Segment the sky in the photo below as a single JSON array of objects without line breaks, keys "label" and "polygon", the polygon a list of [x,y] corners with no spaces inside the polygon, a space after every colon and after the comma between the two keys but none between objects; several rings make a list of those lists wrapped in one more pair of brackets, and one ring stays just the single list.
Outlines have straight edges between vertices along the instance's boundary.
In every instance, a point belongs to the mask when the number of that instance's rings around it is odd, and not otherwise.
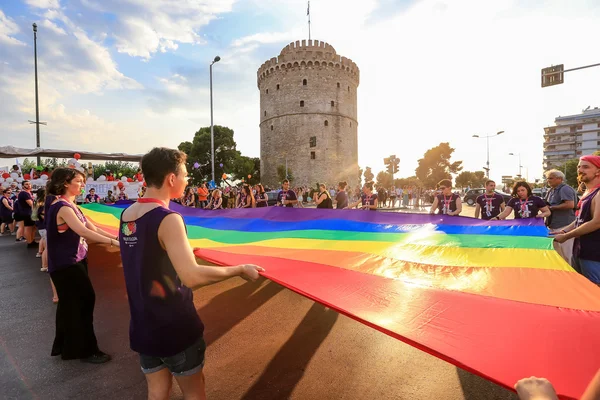
[{"label": "sky", "polygon": [[[260,156],[259,105],[256,71],[263,62],[276,56],[288,42],[309,38],[304,0],[7,0],[0,2],[0,145],[35,148],[35,127],[26,121],[35,119],[32,22],[37,23],[40,120],[48,123],[41,127],[41,147],[109,152],[143,153],[155,146],[176,147],[180,142],[192,140],[195,130],[210,125],[209,64],[217,54],[222,60],[213,67],[214,123],[232,128],[241,154],[253,157]],[[359,166],[383,170],[383,158],[395,153],[400,159],[400,176],[411,176],[425,150],[447,141],[456,150],[452,160],[463,160],[464,170],[481,170],[486,161],[486,141],[471,137],[504,133],[490,139],[491,178],[518,173],[518,153],[528,179],[542,177],[543,127],[552,125],[556,116],[577,114],[587,107],[600,107],[600,67],[566,73],[564,85],[541,89],[540,69],[562,63],[566,69],[600,62],[597,41],[600,18],[600,3],[596,0],[542,1],[482,0],[363,0],[350,7],[348,0],[313,0],[310,5],[313,38],[330,43],[338,53],[355,61],[359,68],[358,106]]]}]

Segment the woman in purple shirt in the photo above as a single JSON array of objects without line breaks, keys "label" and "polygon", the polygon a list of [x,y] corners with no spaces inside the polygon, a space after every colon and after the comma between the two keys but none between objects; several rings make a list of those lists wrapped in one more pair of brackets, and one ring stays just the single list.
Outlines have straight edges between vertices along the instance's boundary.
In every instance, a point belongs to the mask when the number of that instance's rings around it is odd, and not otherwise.
[{"label": "woman in purple shirt", "polygon": [[56,334],[51,354],[53,356],[59,355],[66,360],[78,358],[82,361],[97,364],[109,361],[111,356],[99,351],[93,325],[93,313],[95,302],[95,293],[88,275],[87,260],[87,244],[86,240],[116,246],[120,245],[114,236],[96,227],[86,219],[75,203],[75,199],[85,185],[85,175],[78,170],[66,168],[57,168],[53,173],[51,181],[47,184],[48,194],[56,196],[46,211],[46,237],[48,249],[48,271],[57,291],[59,300],[56,317]]},{"label": "woman in purple shirt", "polygon": [[181,215],[169,209],[169,200],[178,196],[185,188],[187,182],[186,155],[181,151],[164,148],[155,148],[142,158],[141,165],[147,184],[146,197],[140,199],[123,212],[120,223],[121,256],[131,316],[129,333],[131,349],[140,354],[140,364],[148,385],[148,398],[168,398],[173,375],[186,398],[205,398],[203,369],[206,344],[203,339],[204,327],[196,311],[193,301],[192,289],[218,282],[237,275],[255,281],[263,268],[248,264],[231,267],[215,267],[198,265],[187,237],[185,224]]},{"label": "woman in purple shirt", "polygon": [[551,212],[543,199],[532,194],[532,190],[528,183],[523,181],[515,182],[512,193],[512,197],[508,202],[504,211],[495,218],[499,220],[505,219],[514,211],[514,219],[539,218],[544,218],[550,216]]},{"label": "woman in purple shirt", "polygon": [[9,187],[2,190],[3,195],[0,199],[0,234],[4,234],[3,229],[5,226],[9,235],[14,232],[14,227],[15,223],[13,217],[13,211],[14,213],[13,204],[13,200],[11,199],[12,191]]}]

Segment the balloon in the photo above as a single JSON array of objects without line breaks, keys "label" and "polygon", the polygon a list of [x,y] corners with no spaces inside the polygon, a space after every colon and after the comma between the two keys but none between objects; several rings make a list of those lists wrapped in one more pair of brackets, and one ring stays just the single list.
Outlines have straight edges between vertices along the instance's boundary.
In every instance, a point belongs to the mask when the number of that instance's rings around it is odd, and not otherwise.
[{"label": "balloon", "polygon": [[227,174],[225,173],[223,173],[222,178],[223,179],[225,179],[223,180],[227,179]]},{"label": "balloon", "polygon": [[24,179],[28,180],[32,178],[31,177],[30,174],[24,174]]},{"label": "balloon", "polygon": [[118,176],[121,177],[124,175],[121,173],[119,173]]},{"label": "balloon", "polygon": [[3,178],[5,179],[10,177],[10,174],[8,173],[3,173],[2,175],[2,179]]},{"label": "balloon", "polygon": [[19,175],[17,175],[19,174],[14,172],[10,174],[10,177],[14,179],[18,178]]},{"label": "balloon", "polygon": [[98,181],[106,181],[106,176],[104,175],[100,175],[97,180]]},{"label": "balloon", "polygon": [[77,163],[77,159],[76,161],[73,157],[72,159],[69,159],[68,162],[69,165],[75,165]]},{"label": "balloon", "polygon": [[21,183],[25,180],[23,178],[19,177],[17,179],[16,177],[16,181],[19,183]]},{"label": "balloon", "polygon": [[75,167],[75,165],[74,164],[70,164],[67,166],[71,169],[74,169]]},{"label": "balloon", "polygon": [[122,188],[124,185],[125,184],[121,181],[119,181],[117,185],[119,188]]},{"label": "balloon", "polygon": [[128,178],[126,176],[122,176],[121,172],[119,175],[120,177],[121,175],[121,181],[123,182],[127,182]]},{"label": "balloon", "polygon": [[222,168],[223,167],[223,163],[221,163],[218,165]]},{"label": "balloon", "polygon": [[5,179],[6,178],[0,177],[0,183],[3,183]]},{"label": "balloon", "polygon": [[143,185],[143,187],[147,187],[147,184],[144,180]]},{"label": "balloon", "polygon": [[132,178],[127,178],[126,181],[130,183],[134,181]]},{"label": "balloon", "polygon": [[93,177],[88,177],[87,180],[87,182],[93,182],[94,181]]},{"label": "balloon", "polygon": [[41,175],[40,179],[44,181],[46,181],[48,178],[48,176],[46,175]]},{"label": "balloon", "polygon": [[5,182],[8,183],[12,183],[14,180],[15,179],[8,177],[10,178],[6,178]]},{"label": "balloon", "polygon": [[193,169],[198,169],[200,166],[201,165],[197,162],[195,162],[193,166],[195,168]]},{"label": "balloon", "polygon": [[252,176],[249,174],[248,177],[248,179],[251,179]]},{"label": "balloon", "polygon": [[79,160],[81,157],[82,156],[78,153],[75,153],[73,157],[74,159]]}]

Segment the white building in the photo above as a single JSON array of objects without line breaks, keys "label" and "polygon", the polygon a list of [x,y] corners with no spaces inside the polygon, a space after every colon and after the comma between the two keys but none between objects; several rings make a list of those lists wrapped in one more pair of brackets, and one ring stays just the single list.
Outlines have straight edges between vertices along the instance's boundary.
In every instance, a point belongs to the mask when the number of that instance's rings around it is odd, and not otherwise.
[{"label": "white building", "polygon": [[561,115],[555,119],[555,126],[548,127],[544,128],[544,170],[559,167],[569,160],[577,158],[583,155],[591,154],[595,151],[600,150],[600,108],[596,107],[591,110],[589,107],[580,114],[561,117]]}]

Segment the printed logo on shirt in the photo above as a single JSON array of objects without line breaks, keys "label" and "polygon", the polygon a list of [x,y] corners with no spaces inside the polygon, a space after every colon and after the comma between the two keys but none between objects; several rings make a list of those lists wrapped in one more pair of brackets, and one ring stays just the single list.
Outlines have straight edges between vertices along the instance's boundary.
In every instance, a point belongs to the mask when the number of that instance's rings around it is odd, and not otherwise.
[{"label": "printed logo on shirt", "polygon": [[128,223],[123,223],[122,228],[121,230],[124,235],[129,236],[130,236],[136,233],[136,223],[134,222],[126,222]]}]

